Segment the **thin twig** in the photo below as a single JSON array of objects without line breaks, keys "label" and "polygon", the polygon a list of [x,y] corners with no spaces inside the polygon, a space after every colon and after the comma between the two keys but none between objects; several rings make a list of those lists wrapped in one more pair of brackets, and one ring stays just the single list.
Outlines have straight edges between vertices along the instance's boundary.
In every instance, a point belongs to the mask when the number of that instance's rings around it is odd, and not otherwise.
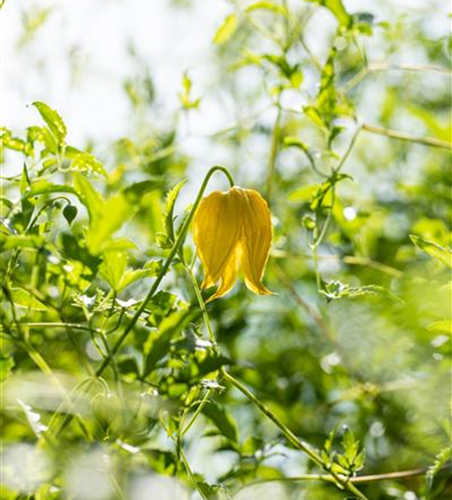
[{"label": "thin twig", "polygon": [[429,137],[422,137],[398,131],[377,126],[365,123],[362,123],[362,130],[363,130],[376,134],[400,140],[443,149],[450,151],[452,151],[452,143],[438,139]]},{"label": "thin twig", "polygon": [[[423,475],[429,470],[426,468],[420,468],[411,470],[362,476],[352,477],[348,479],[349,483],[358,484],[362,484],[380,481],[404,479]],[[323,474],[302,474],[294,477],[289,477],[271,478],[259,480],[246,484],[239,488],[236,492],[240,491],[247,488],[252,487],[258,484],[262,484],[270,482],[292,482],[313,481],[334,482],[333,478],[329,475]]]}]

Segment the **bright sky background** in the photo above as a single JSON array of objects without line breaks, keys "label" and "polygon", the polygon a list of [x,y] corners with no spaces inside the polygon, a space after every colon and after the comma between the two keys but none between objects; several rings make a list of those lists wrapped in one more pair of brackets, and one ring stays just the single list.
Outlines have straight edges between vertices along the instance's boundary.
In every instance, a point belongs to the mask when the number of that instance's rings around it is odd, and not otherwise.
[{"label": "bright sky background", "polygon": [[[194,0],[188,8],[175,8],[172,0],[38,0],[7,0],[0,14],[1,50],[0,121],[13,129],[25,127],[36,120],[36,111],[25,105],[39,99],[58,109],[67,122],[71,140],[77,141],[88,137],[103,141],[115,138],[127,130],[128,104],[122,89],[122,80],[134,71],[127,56],[127,42],[131,41],[141,56],[147,60],[158,89],[163,89],[170,110],[178,106],[177,93],[181,87],[182,72],[188,68],[197,88],[211,86],[209,68],[213,49],[211,43],[212,37],[222,20],[232,10],[225,0]],[[439,34],[448,31],[448,2],[441,0],[364,0],[346,0],[345,4],[352,12],[369,10],[382,16],[406,10],[414,12],[429,8],[431,29]],[[23,30],[22,21],[23,12],[38,7],[52,7],[49,18],[30,43],[18,50],[18,40]],[[74,82],[69,55],[71,50],[83,73],[79,81]],[[209,115],[212,130],[226,124]]]},{"label": "bright sky background", "polygon": [[[190,129],[194,137],[185,142],[183,148],[192,158],[194,172],[205,168],[206,162],[230,164],[235,161],[227,150],[200,137],[233,125],[237,118],[231,102],[220,92],[215,71],[213,36],[221,22],[233,10],[226,0],[191,0],[189,7],[176,6],[177,0],[7,0],[0,13],[0,123],[20,134],[26,127],[40,122],[37,111],[28,104],[40,100],[58,110],[68,126],[68,143],[83,148],[87,140],[92,140],[101,156],[111,142],[131,132],[132,128],[130,104],[123,89],[124,80],[137,74],[137,69],[126,50],[130,42],[148,66],[155,83],[161,108],[162,123],[168,123],[180,105],[178,97],[183,72],[188,70],[193,82],[193,95],[203,97],[200,110],[189,113]],[[366,11],[374,13],[377,20],[393,20],[403,12],[423,18],[432,37],[443,36],[449,32],[448,2],[441,0],[345,0],[345,5],[351,12]],[[307,27],[312,32],[306,34],[314,51],[323,59],[322,44],[326,30],[335,28],[335,21],[327,9],[319,9]],[[25,12],[48,7],[52,9],[47,20],[28,44],[19,45]],[[268,153],[265,141],[254,143],[251,137],[245,159],[248,172],[253,176],[259,176],[259,166]],[[418,64],[423,62],[419,47],[407,47],[397,63]],[[260,117],[262,123],[272,123],[274,109]],[[245,86],[251,84],[246,72],[240,81]],[[379,58],[378,45],[372,47],[372,56]],[[373,96],[370,109],[378,107]],[[293,106],[299,108],[304,102],[293,102]],[[79,67],[79,77],[73,67]],[[295,4],[301,0],[288,0]]]}]

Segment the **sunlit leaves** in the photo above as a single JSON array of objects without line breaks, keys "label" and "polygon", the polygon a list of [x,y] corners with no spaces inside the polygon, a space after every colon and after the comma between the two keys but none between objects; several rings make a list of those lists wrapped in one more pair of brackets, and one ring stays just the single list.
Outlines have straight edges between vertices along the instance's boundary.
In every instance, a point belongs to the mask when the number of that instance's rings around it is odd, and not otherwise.
[{"label": "sunlit leaves", "polygon": [[245,8],[245,12],[249,13],[255,11],[263,10],[265,11],[269,11],[280,14],[284,15],[288,14],[284,6],[275,2],[264,0],[254,2]]},{"label": "sunlit leaves", "polygon": [[25,308],[37,311],[47,311],[48,307],[43,303],[26,290],[22,288],[17,287],[10,290],[11,297],[16,305]]},{"label": "sunlit leaves", "polygon": [[185,181],[179,183],[167,193],[165,203],[165,209],[162,222],[163,222],[163,231],[157,235],[157,241],[160,247],[165,249],[170,248],[173,246],[175,240],[174,219],[174,209],[177,198],[180,191],[184,185]]},{"label": "sunlit leaves", "polygon": [[337,136],[340,131],[335,125],[335,120],[340,117],[353,116],[353,108],[346,98],[340,94],[336,86],[335,60],[337,55],[337,49],[333,47],[324,66],[323,65],[319,91],[313,104],[304,107],[304,111],[319,127],[326,128],[330,133],[329,143]]},{"label": "sunlit leaves", "polygon": [[213,402],[208,402],[203,408],[203,414],[211,420],[219,430],[219,434],[227,438],[231,443],[231,444],[236,445],[238,441],[238,431],[237,426],[234,420],[228,412],[223,408],[217,404]]},{"label": "sunlit leaves", "polygon": [[420,249],[438,261],[452,269],[452,251],[439,245],[435,243],[414,235],[410,235],[412,242]]},{"label": "sunlit leaves", "polygon": [[352,18],[345,8],[343,4],[342,0],[307,0],[319,4],[330,10],[337,19],[340,26],[346,28],[350,27],[352,22]]},{"label": "sunlit leaves", "polygon": [[95,172],[105,176],[107,175],[101,163],[91,154],[75,150],[75,148],[67,149],[66,150],[66,157],[72,160],[71,163],[71,169],[73,170],[85,172]]},{"label": "sunlit leaves", "polygon": [[46,104],[38,101],[33,103],[33,104],[39,112],[42,118],[45,122],[49,128],[58,144],[58,145],[62,145],[66,137],[67,133],[67,128],[58,112],[51,108]]},{"label": "sunlit leaves", "polygon": [[338,450],[337,443],[340,432],[340,426],[336,425],[329,434],[328,438],[325,443],[321,455],[325,465],[330,469],[337,473],[352,476],[358,471],[363,468],[364,464],[365,455],[361,448],[359,441],[355,437],[352,431],[347,426],[342,427],[341,432],[340,446]]},{"label": "sunlit leaves", "polygon": [[227,42],[231,37],[237,28],[238,22],[236,14],[233,13],[226,17],[223,22],[214,35],[213,42],[218,45],[221,45]]},{"label": "sunlit leaves", "polygon": [[9,377],[15,364],[12,356],[7,356],[2,354],[1,356],[0,354],[0,383],[1,383]]},{"label": "sunlit leaves", "polygon": [[187,72],[184,72],[182,80],[182,92],[178,94],[183,108],[187,110],[198,108],[200,102],[200,98],[193,98],[191,94],[192,86],[192,81]]}]

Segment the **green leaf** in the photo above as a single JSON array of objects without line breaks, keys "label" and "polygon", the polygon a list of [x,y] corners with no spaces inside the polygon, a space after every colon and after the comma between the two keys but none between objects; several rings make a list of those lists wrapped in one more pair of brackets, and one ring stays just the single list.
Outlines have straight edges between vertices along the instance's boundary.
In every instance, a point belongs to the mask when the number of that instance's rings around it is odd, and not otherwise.
[{"label": "green leaf", "polygon": [[37,311],[47,311],[48,307],[41,302],[32,295],[29,292],[22,288],[16,287],[18,288],[11,288],[10,292],[15,305],[18,306]]},{"label": "green leaf", "polygon": [[119,193],[106,201],[101,208],[98,217],[91,221],[89,229],[86,235],[87,246],[90,252],[94,255],[101,253],[106,247],[114,233],[119,230],[126,221],[133,216],[137,208],[129,204],[125,196]]},{"label": "green leaf", "polygon": [[22,175],[20,183],[20,191],[21,195],[24,195],[30,188],[31,184],[27,168],[25,164],[24,163],[22,171]]},{"label": "green leaf", "polygon": [[452,268],[452,253],[451,249],[443,247],[433,242],[420,237],[414,235],[410,235],[410,238],[415,245],[420,249],[443,264],[451,268]]},{"label": "green leaf", "polygon": [[288,198],[289,201],[294,202],[305,203],[311,200],[318,191],[320,187],[318,184],[313,184],[311,185],[303,186],[289,193]]},{"label": "green leaf", "polygon": [[401,299],[390,291],[379,285],[367,285],[359,287],[352,287],[348,284],[344,284],[338,281],[332,281],[327,283],[324,289],[319,292],[329,300],[334,300],[346,298],[354,298],[367,295],[375,296],[382,295],[386,295],[398,302],[402,302]]},{"label": "green leaf", "polygon": [[120,283],[124,274],[126,271],[128,258],[126,253],[114,251],[107,251],[109,252],[104,252],[103,261],[99,269],[99,274],[116,292],[120,292]]},{"label": "green leaf", "polygon": [[346,10],[343,4],[342,0],[307,0],[325,7],[331,11],[337,19],[340,26],[347,28],[351,27],[353,20]]},{"label": "green leaf", "polygon": [[29,190],[28,190],[21,196],[24,198],[32,198],[32,197],[44,194],[60,193],[64,193],[77,194],[74,188],[68,185],[60,184],[54,184],[45,179],[41,179],[33,182]]},{"label": "green leaf", "polygon": [[214,36],[213,41],[216,45],[221,45],[227,42],[233,34],[237,28],[237,16],[233,13],[226,17]]},{"label": "green leaf", "polygon": [[64,123],[60,115],[55,110],[51,108],[45,103],[37,101],[31,104],[36,107],[44,121],[45,121],[59,145],[63,143],[67,133],[66,125]]},{"label": "green leaf", "polygon": [[441,320],[435,321],[431,323],[427,326],[427,330],[431,331],[435,331],[450,334],[452,334],[452,320],[448,319],[446,320]]},{"label": "green leaf", "polygon": [[12,369],[15,365],[13,357],[9,356],[0,355],[0,383],[7,379],[10,376]]},{"label": "green leaf", "polygon": [[10,131],[2,127],[2,134],[0,138],[0,148],[5,148],[21,152],[26,154],[28,151],[27,147],[27,143],[21,139],[12,136]]},{"label": "green leaf", "polygon": [[150,179],[134,183],[124,189],[123,193],[127,198],[131,202],[137,202],[146,194],[162,187],[163,179],[157,177],[154,179]]},{"label": "green leaf", "polygon": [[179,98],[184,109],[194,109],[198,107],[200,102],[200,98],[193,99],[191,95],[192,82],[187,72],[186,71],[183,75],[182,83],[183,91],[179,94]]},{"label": "green leaf", "polygon": [[75,189],[81,201],[85,206],[87,208],[91,223],[100,217],[104,206],[104,202],[97,190],[95,190],[87,178],[82,175],[78,173],[74,173],[74,183]]},{"label": "green leaf", "polygon": [[166,355],[169,353],[170,346],[172,339],[186,327],[194,317],[198,315],[198,311],[194,310],[179,310],[170,314],[163,319],[159,327],[159,331],[151,333],[145,347],[146,354],[145,371],[144,376],[148,375],[156,368],[156,364]]},{"label": "green leaf", "polygon": [[175,240],[174,221],[174,209],[177,198],[180,191],[184,185],[186,181],[182,181],[179,183],[167,193],[166,197],[165,206],[165,210],[162,221],[163,223],[163,232],[157,234],[157,241],[160,247],[164,249],[172,248]]},{"label": "green leaf", "polygon": [[93,274],[97,273],[98,266],[101,262],[101,258],[91,255],[85,247],[81,243],[78,238],[74,237],[72,234],[64,233],[60,236],[63,254],[66,258],[80,262],[88,268]]},{"label": "green leaf", "polygon": [[245,8],[245,12],[249,13],[258,10],[266,10],[274,12],[280,14],[285,15],[287,14],[286,10],[283,5],[277,4],[266,0],[262,0],[253,3]]},{"label": "green leaf", "polygon": [[237,426],[234,420],[230,414],[226,412],[226,410],[215,403],[209,400],[204,406],[202,411],[204,415],[212,421],[218,429],[222,435],[230,441],[235,444],[238,442],[238,433]]},{"label": "green leaf", "polygon": [[73,156],[71,164],[71,169],[83,172],[95,172],[107,177],[107,174],[101,163],[91,154],[86,152],[82,152]]},{"label": "green leaf", "polygon": [[426,476],[426,488],[428,494],[431,491],[433,484],[435,478],[447,462],[451,461],[452,457],[452,445],[450,444],[444,448],[436,455],[435,460],[432,466],[428,470]]},{"label": "green leaf", "polygon": [[69,225],[71,225],[74,219],[76,218],[78,210],[76,206],[69,204],[67,204],[64,208],[62,212]]},{"label": "green leaf", "polygon": [[44,242],[44,237],[37,235],[16,235],[12,234],[7,236],[0,236],[0,247],[1,251],[9,250],[17,248],[30,248],[37,249],[43,246]]}]

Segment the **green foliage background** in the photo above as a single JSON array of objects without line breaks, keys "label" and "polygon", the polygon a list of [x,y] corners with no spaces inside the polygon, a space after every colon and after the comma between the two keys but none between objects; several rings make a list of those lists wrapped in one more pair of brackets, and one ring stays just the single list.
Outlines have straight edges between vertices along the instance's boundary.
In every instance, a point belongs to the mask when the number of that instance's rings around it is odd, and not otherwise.
[{"label": "green foliage background", "polygon": [[[205,33],[216,48],[211,66],[217,93],[200,95],[189,71],[182,67],[178,109],[160,121],[161,101],[148,65],[131,51],[139,71],[124,82],[134,130],[108,145],[70,143],[65,118],[48,102],[33,102],[30,125],[24,130],[1,129],[0,260],[2,499],[142,499],[158,492],[159,498],[404,499],[447,499],[451,493],[450,437],[451,299],[451,123],[450,38],[431,36],[428,9],[420,16],[408,8],[400,18],[379,19],[371,12],[355,12],[340,1],[232,1],[216,33]],[[264,282],[277,294],[267,297],[253,296],[240,281],[229,295],[205,306],[198,287],[203,277],[187,225],[191,207],[208,171],[225,155],[236,184],[257,189],[267,198],[274,218],[274,242]],[[190,118],[212,104],[212,100],[233,102],[237,121],[200,139],[207,153],[200,166],[183,146]],[[46,30],[46,9],[27,13],[19,46],[33,43],[36,30]],[[309,25],[320,14],[335,28],[312,32]],[[214,175],[215,187],[229,188],[220,169]],[[174,9],[192,9],[188,2],[174,2]]]}]

